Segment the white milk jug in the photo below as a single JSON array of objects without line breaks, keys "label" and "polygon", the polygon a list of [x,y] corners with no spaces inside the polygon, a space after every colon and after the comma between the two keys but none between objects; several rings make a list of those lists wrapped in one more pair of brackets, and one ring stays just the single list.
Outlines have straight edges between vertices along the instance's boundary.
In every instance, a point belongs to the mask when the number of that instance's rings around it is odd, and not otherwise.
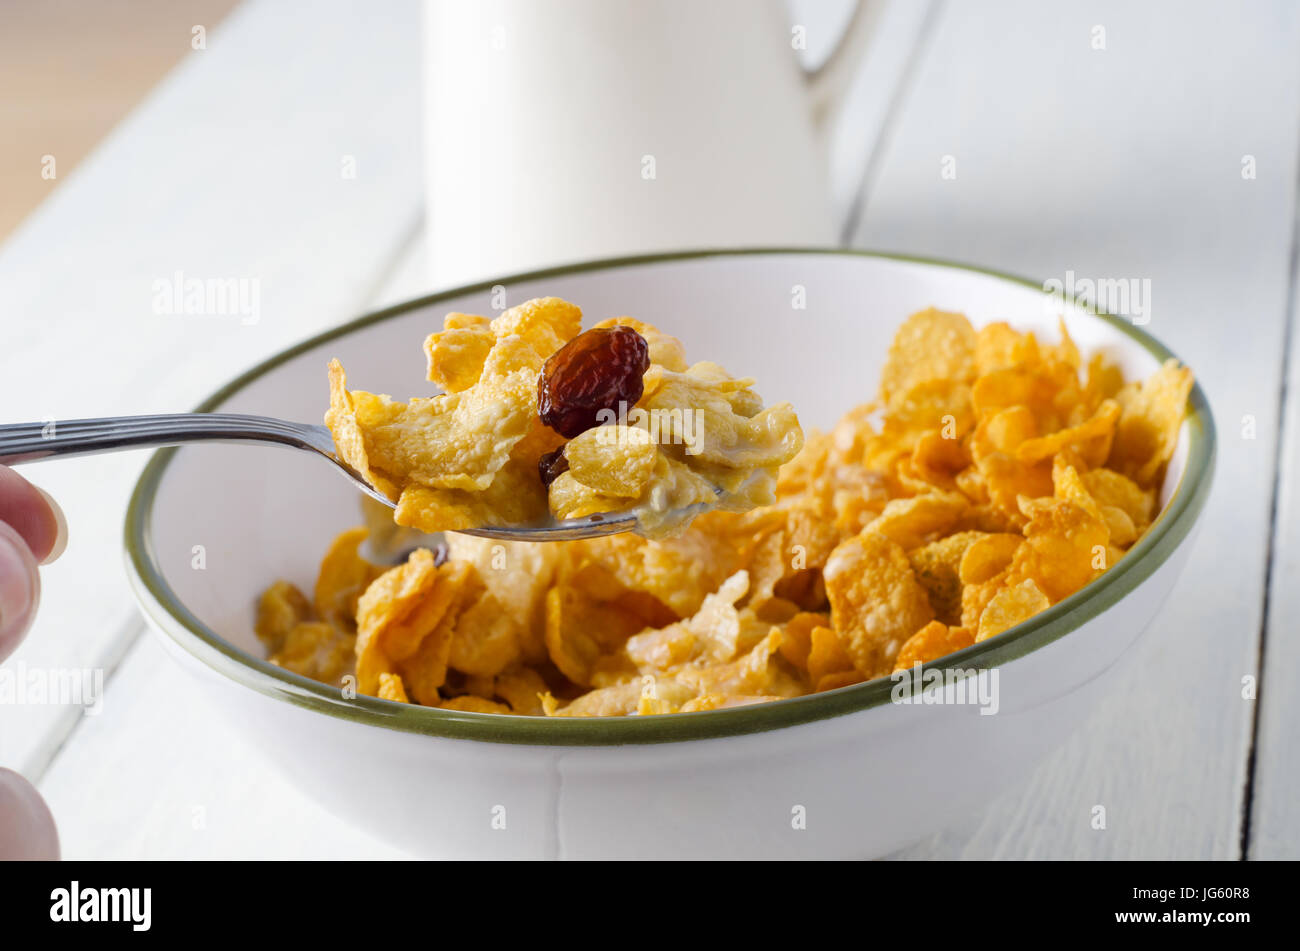
[{"label": "white milk jug", "polygon": [[845,89],[884,0],[862,0],[825,66],[809,74],[798,62],[799,29],[790,25],[780,0],[427,0],[425,14],[427,229],[434,286],[444,287],[562,263],[674,249],[772,245],[831,245],[835,241],[820,127]]}]

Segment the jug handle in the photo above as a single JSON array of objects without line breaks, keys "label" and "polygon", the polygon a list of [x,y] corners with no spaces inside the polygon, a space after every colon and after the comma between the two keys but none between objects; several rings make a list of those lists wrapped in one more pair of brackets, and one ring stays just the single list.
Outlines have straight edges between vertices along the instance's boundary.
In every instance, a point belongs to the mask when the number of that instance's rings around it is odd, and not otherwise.
[{"label": "jug handle", "polygon": [[885,7],[887,0],[857,0],[854,10],[835,47],[822,65],[805,73],[814,119],[819,126],[825,124],[831,115],[837,111],[849,89]]}]

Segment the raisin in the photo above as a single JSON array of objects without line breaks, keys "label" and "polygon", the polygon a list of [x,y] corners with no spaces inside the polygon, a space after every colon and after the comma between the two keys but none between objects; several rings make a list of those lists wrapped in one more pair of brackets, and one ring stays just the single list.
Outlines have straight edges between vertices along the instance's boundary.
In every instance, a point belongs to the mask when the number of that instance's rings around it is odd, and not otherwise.
[{"label": "raisin", "polygon": [[650,364],[648,346],[644,338],[629,326],[615,326],[588,330],[567,343],[546,361],[538,380],[539,417],[543,423],[558,433],[570,439],[598,425],[598,414],[605,410],[618,410],[620,402],[631,408],[640,398],[644,389],[643,376]]},{"label": "raisin", "polygon": [[567,458],[564,454],[564,447],[563,446],[544,454],[539,458],[538,469],[542,484],[549,487],[558,476],[569,469],[569,464]]}]

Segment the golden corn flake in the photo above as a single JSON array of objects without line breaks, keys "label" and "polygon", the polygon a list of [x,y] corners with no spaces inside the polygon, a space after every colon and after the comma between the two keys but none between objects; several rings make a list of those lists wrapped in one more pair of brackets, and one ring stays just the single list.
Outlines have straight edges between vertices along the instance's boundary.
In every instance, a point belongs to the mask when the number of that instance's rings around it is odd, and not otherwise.
[{"label": "golden corn flake", "polygon": [[[961,438],[973,427],[975,418],[971,408],[971,388],[965,381],[945,379],[925,381],[894,397],[888,404],[883,435],[897,440],[899,450],[906,452],[913,446],[922,434],[928,431],[950,429],[952,434],[946,438]],[[872,462],[876,465],[883,465],[886,457],[876,456]]]},{"label": "golden corn flake", "polygon": [[810,646],[806,661],[806,669],[811,682],[815,684],[830,675],[856,669],[852,658],[841,644],[838,636],[833,629],[820,625],[813,628],[810,633]]},{"label": "golden corn flake", "polygon": [[1170,359],[1148,381],[1125,384],[1116,396],[1121,412],[1115,437],[1106,465],[1127,476],[1142,487],[1150,488],[1173,453],[1193,381],[1191,371]]},{"label": "golden corn flake", "polygon": [[[792,458],[803,442],[798,420],[788,403],[765,409],[749,378],[734,378],[715,362],[687,367],[680,342],[643,322],[620,316],[597,326],[630,326],[645,339],[650,359],[639,405],[600,409],[595,426],[568,442],[541,423],[538,393],[556,370],[547,361],[581,333],[581,310],[560,298],[539,298],[508,309],[495,319],[453,312],[425,342],[429,379],[445,391],[439,395],[396,403],[387,396],[348,389],[346,375],[337,360],[330,363],[331,406],[325,417],[340,458],[397,504],[396,523],[429,532],[540,522],[547,516],[578,518],[614,511],[634,511],[638,531],[650,537],[678,532],[699,509],[718,507],[739,512],[773,502],[777,469]],[[565,465],[553,462],[543,477],[540,460],[563,447]]]},{"label": "golden corn flake", "polygon": [[1036,364],[1039,359],[1038,343],[1032,334],[1021,334],[1004,322],[994,322],[978,330],[975,349],[976,371],[978,376],[983,377],[998,370]]},{"label": "golden corn flake", "polygon": [[[1089,584],[1125,556],[1155,520],[1159,479],[1176,445],[1192,381],[1189,371],[1170,361],[1146,381],[1128,381],[1103,355],[1082,356],[1062,322],[1056,342],[995,322],[976,331],[961,315],[929,309],[906,320],[889,350],[876,400],[850,409],[828,432],[803,433],[787,404],[765,408],[752,383],[708,361],[687,365],[682,342],[630,317],[600,323],[633,327],[647,342],[651,361],[640,402],[620,417],[566,441],[536,416],[536,384],[541,365],[582,328],[578,308],[552,297],[512,308],[495,319],[452,313],[426,343],[430,378],[445,395],[398,404],[384,396],[348,390],[341,366],[332,366],[330,423],[341,457],[397,501],[396,523],[448,535],[448,561],[439,567],[425,550],[386,572],[361,557],[365,528],[342,533],[324,556],[311,600],[289,582],[273,583],[257,603],[256,630],[274,664],[332,684],[353,672],[363,693],[460,712],[546,716],[648,716],[715,710],[833,690],[934,661],[1010,630]],[[629,510],[666,533],[654,539],[631,534],[559,543],[500,542],[455,533],[455,529]],[[563,447],[566,470],[544,487],[537,461]],[[693,518],[674,515],[683,504],[710,510]]]},{"label": "golden corn flake", "polygon": [[409,699],[404,687],[400,676],[392,673],[382,673],[379,678],[379,687],[376,694],[378,698],[397,702],[408,703]]},{"label": "golden corn flake", "polygon": [[939,487],[949,492],[958,490],[957,476],[973,463],[970,454],[963,442],[954,435],[945,435],[941,429],[935,429],[924,434],[917,442],[911,457],[911,470],[915,477],[928,488]]},{"label": "golden corn flake", "polygon": [[462,585],[429,634],[422,639],[415,653],[397,665],[412,702],[428,706],[437,705],[441,699],[441,689],[447,678],[452,651],[456,622],[456,602],[463,596],[467,586]]},{"label": "golden corn flake", "polygon": [[560,474],[551,484],[549,494],[550,509],[556,518],[564,520],[583,519],[591,516],[614,512],[627,506],[626,500],[615,496],[607,496],[577,481],[570,472]]},{"label": "golden corn flake", "polygon": [[1047,596],[1038,588],[1033,579],[1027,579],[1019,583],[1003,588],[994,595],[981,615],[975,641],[982,641],[1001,633],[1045,610],[1051,606]]},{"label": "golden corn flake", "polygon": [[1097,468],[1081,473],[1086,491],[1104,508],[1111,507],[1123,510],[1140,534],[1150,525],[1155,505],[1155,493],[1151,490],[1143,489],[1126,476],[1106,468]]},{"label": "golden corn flake", "polygon": [[270,662],[298,674],[323,682],[338,685],[344,676],[352,671],[355,663],[355,623],[344,625],[320,619],[313,607],[297,587],[287,581],[278,581],[266,590],[259,600],[255,628],[256,634],[265,646]]},{"label": "golden corn flake", "polygon": [[622,652],[628,638],[647,627],[649,611],[646,604],[633,594],[622,596],[609,600],[599,600],[577,587],[556,585],[547,594],[545,643],[550,659],[561,672],[575,684],[588,687],[599,679],[616,680],[635,671]]},{"label": "golden corn flake", "polygon": [[[777,458],[792,458],[802,444],[802,434],[791,431],[787,424],[791,415],[788,403],[771,407],[766,418],[783,417],[782,425],[754,422],[760,415],[751,388],[754,381],[748,378],[733,378],[717,363],[705,360],[678,372],[652,365],[646,380],[647,391],[638,405],[644,408],[664,411],[658,422],[661,432],[671,436],[668,444],[682,446],[691,454],[702,454],[711,462],[743,464],[748,462],[735,454],[738,449],[754,456],[751,464],[772,464]],[[748,430],[747,436],[763,443],[755,446],[741,446],[737,432]],[[703,414],[703,419],[691,421],[682,410],[689,407]]]},{"label": "golden corn flake", "polygon": [[1103,400],[1113,398],[1117,395],[1124,384],[1122,371],[1099,352],[1089,359],[1084,387],[1084,406],[1098,406]]},{"label": "golden corn flake", "polygon": [[962,602],[961,627],[974,631],[978,628],[980,617],[990,601],[1006,584],[1011,572],[1009,567],[985,581],[963,585]]},{"label": "golden corn flake", "polygon": [[[406,563],[390,570],[376,579],[362,595],[358,604],[357,671],[358,689],[363,693],[376,694],[381,673],[401,672],[401,665],[415,656],[426,639],[436,634],[433,654],[425,653],[420,656],[421,667],[438,663],[439,657],[450,648],[448,632],[440,623],[464,584],[469,570],[467,566],[449,564],[439,569],[428,549],[418,549],[410,555]],[[441,671],[435,670],[433,679],[440,681],[439,673],[445,674],[445,661]]]},{"label": "golden corn flake", "polygon": [[587,572],[577,583],[590,585],[601,578],[622,588],[650,595],[667,607],[677,618],[689,617],[697,611],[710,593],[717,591],[724,581],[742,566],[740,554],[725,536],[707,530],[708,521],[699,519],[678,536],[651,541],[631,534],[613,535],[566,544],[572,563],[602,565],[605,572]]},{"label": "golden corn flake", "polygon": [[977,418],[981,420],[1004,409],[1025,409],[1033,418],[1038,434],[1052,433],[1066,425],[1067,419],[1057,398],[1059,383],[1047,368],[1041,367],[1019,367],[997,370],[980,377],[972,388],[971,396],[973,408]]},{"label": "golden corn flake", "polygon": [[360,556],[359,549],[368,536],[367,528],[359,527],[343,532],[334,540],[322,561],[314,591],[313,604],[318,616],[343,628],[355,630],[357,603],[361,594],[382,571]]},{"label": "golden corn flake", "polygon": [[783,656],[795,669],[808,673],[810,655],[812,648],[812,632],[818,628],[826,628],[829,624],[829,616],[821,613],[802,612],[794,615],[781,628],[782,638],[778,648]]},{"label": "golden corn flake", "polygon": [[412,482],[402,490],[394,516],[396,523],[428,533],[465,530],[496,523],[524,525],[538,521],[546,515],[546,495],[536,477],[535,467],[517,463],[511,460],[496,476],[486,490],[479,492],[456,489],[433,488]]},{"label": "golden corn flake", "polygon": [[964,585],[976,585],[985,583],[1006,570],[1023,541],[1022,535],[1009,533],[982,533],[972,541],[962,554],[958,569],[959,580]]},{"label": "golden corn flake", "polygon": [[478,382],[488,355],[497,340],[488,319],[481,316],[449,312],[444,319],[444,331],[429,335],[425,344],[428,367],[428,378],[449,394],[468,389]]},{"label": "golden corn flake", "polygon": [[1052,604],[1072,594],[1097,577],[1107,566],[1105,559],[1109,535],[1104,523],[1074,503],[1045,499],[1044,504],[1024,527],[1026,541],[1016,552],[1009,570],[1013,584],[1022,579],[1031,579]]},{"label": "golden corn flake", "polygon": [[448,699],[437,705],[443,709],[466,712],[504,714],[509,714],[513,712],[508,705],[495,701],[472,695],[464,695]]},{"label": "golden corn flake", "polygon": [[653,472],[658,450],[647,429],[624,425],[594,427],[569,441],[564,450],[571,478],[595,492],[620,498],[638,498]]},{"label": "golden corn flake", "polygon": [[[694,514],[705,508],[743,511],[773,501],[775,478],[765,471],[688,465],[651,446],[649,451],[637,449],[618,462],[623,468],[596,476],[591,465],[585,467],[582,475],[569,471],[558,476],[550,486],[550,508],[557,518],[574,519],[600,513],[625,511],[632,505],[638,517],[638,532],[664,537],[679,533]],[[636,498],[606,493],[581,482],[580,477],[613,485],[619,491],[641,477],[641,468],[647,460],[653,464],[649,476],[642,481]]]},{"label": "golden corn flake", "polygon": [[483,381],[470,389],[429,399],[415,398],[405,404],[393,403],[388,397],[347,390],[345,373],[337,360],[330,363],[332,403],[326,418],[341,458],[396,501],[402,487],[413,484],[430,487],[481,491],[491,485],[494,475],[505,465],[513,445],[525,436],[536,409],[535,379],[525,370]]},{"label": "golden corn flake", "polygon": [[354,662],[354,638],[328,623],[316,621],[306,621],[293,625],[270,660],[276,665],[321,682],[336,684],[351,670]]},{"label": "golden corn flake", "polygon": [[865,682],[867,678],[854,668],[825,675],[815,683],[813,692],[819,693]]},{"label": "golden corn flake", "polygon": [[592,690],[548,715],[568,717],[585,716],[616,716],[637,714],[643,699],[658,700],[676,706],[683,704],[696,696],[697,690],[669,678],[646,677],[618,685]]},{"label": "golden corn flake", "polygon": [[964,316],[930,309],[910,316],[897,331],[881,375],[880,399],[888,406],[899,405],[915,388],[934,383],[969,383],[975,376],[976,333]]},{"label": "golden corn flake", "polygon": [[546,682],[535,669],[527,667],[518,667],[496,676],[494,684],[494,694],[507,704],[513,713],[521,715],[544,715],[542,696],[549,692]]},{"label": "golden corn flake", "polygon": [[998,453],[1019,456],[1018,450],[1021,445],[1036,438],[1039,431],[1037,422],[1032,411],[1027,406],[1015,404],[1008,406],[995,406],[982,418],[971,438],[971,451],[976,463],[988,456]]},{"label": "golden corn flake", "polygon": [[1025,463],[1008,454],[999,452],[983,457],[978,464],[984,480],[989,499],[994,509],[1010,520],[1010,524],[1017,527],[1022,524],[1018,501],[1022,497],[1034,498],[1052,494],[1053,488],[1051,462]]},{"label": "golden corn flake", "polygon": [[522,631],[518,620],[505,612],[494,594],[480,588],[480,593],[456,616],[448,660],[454,668],[467,674],[491,678],[523,658]]},{"label": "golden corn flake", "polygon": [[547,358],[580,333],[582,316],[580,308],[559,298],[551,297],[534,299],[506,310],[491,322],[491,328],[498,341],[516,337],[528,345],[537,356],[531,368],[538,370]]},{"label": "golden corn flake", "polygon": [[719,663],[733,659],[738,651],[741,623],[735,605],[746,593],[749,585],[748,572],[740,571],[723,583],[717,592],[707,595],[698,612],[687,620],[661,628],[647,630],[628,639],[625,645],[626,655],[641,672],[671,670],[686,664]]},{"label": "golden corn flake", "polygon": [[967,531],[949,535],[907,553],[917,580],[926,591],[937,618],[945,624],[956,624],[960,621],[962,584],[960,569],[967,552],[975,543],[990,536],[978,531]]},{"label": "golden corn flake", "polygon": [[918,582],[904,550],[885,535],[868,530],[836,547],[825,565],[824,574],[835,630],[856,668],[866,676],[877,676],[887,671],[904,640],[935,616],[927,594]]},{"label": "golden corn flake", "polygon": [[867,525],[867,530],[885,535],[906,550],[914,549],[932,540],[946,535],[955,527],[970,503],[961,494],[933,492],[904,499],[897,499],[889,502],[879,516]]},{"label": "golden corn flake", "polygon": [[[546,595],[552,584],[561,554],[555,545],[482,538],[449,532],[446,538],[450,560],[471,564],[482,587],[474,599],[467,598],[461,615],[466,622],[452,648],[456,655],[463,658],[479,642],[482,620],[496,614],[509,619],[511,633],[509,639],[518,658],[527,663],[538,663],[545,660]],[[468,673],[495,674],[509,664],[478,662],[473,669],[458,667]],[[466,617],[474,611],[478,617]]]},{"label": "golden corn flake", "polygon": [[1120,414],[1120,406],[1116,401],[1107,399],[1103,402],[1089,419],[1079,425],[1059,430],[1049,436],[1024,440],[1015,450],[1019,461],[1031,463],[1041,461],[1067,448],[1072,448],[1092,465],[1101,464],[1107,458]]},{"label": "golden corn flake", "polygon": [[680,669],[675,676],[678,681],[693,688],[697,694],[760,695],[779,697],[797,696],[805,692],[798,679],[780,665],[778,652],[781,636],[779,630],[773,629],[746,654],[731,662],[697,667],[687,666]]},{"label": "golden corn flake", "polygon": [[901,648],[895,661],[895,670],[907,670],[917,663],[925,664],[970,646],[974,643],[974,638],[968,629],[958,626],[950,626],[938,621],[932,621],[910,637]]},{"label": "golden corn flake", "polygon": [[254,631],[272,655],[279,651],[290,631],[298,624],[313,617],[311,605],[301,591],[291,583],[283,580],[274,583],[263,593],[259,600]]}]

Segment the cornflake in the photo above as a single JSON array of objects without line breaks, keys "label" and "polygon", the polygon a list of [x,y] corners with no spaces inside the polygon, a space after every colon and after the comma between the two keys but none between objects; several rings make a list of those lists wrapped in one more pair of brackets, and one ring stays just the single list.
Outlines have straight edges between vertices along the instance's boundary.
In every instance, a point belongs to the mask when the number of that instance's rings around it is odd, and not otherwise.
[{"label": "cornflake", "polygon": [[[511,309],[495,319],[452,313],[426,343],[430,377],[446,394],[403,404],[346,387],[341,366],[332,366],[330,424],[343,457],[398,502],[398,523],[448,532],[445,563],[422,548],[386,570],[361,557],[364,527],[340,534],[324,557],[311,599],[284,580],[269,586],[258,604],[256,630],[274,664],[335,685],[353,673],[361,693],[462,712],[546,716],[649,716],[731,708],[845,687],[940,658],[1005,633],[1081,589],[1110,569],[1153,524],[1158,487],[1177,440],[1193,376],[1171,360],[1146,381],[1129,381],[1100,354],[1084,362],[1063,325],[1055,345],[999,322],[976,330],[962,315],[928,309],[905,321],[888,353],[877,401],[849,410],[830,432],[802,434],[788,405],[764,408],[751,383],[711,363],[687,364],[681,342],[626,316],[596,326],[633,328],[644,342],[648,363],[635,409],[662,412],[615,419],[566,440],[537,419],[537,377],[548,358],[580,332],[581,315],[574,306],[550,297]],[[563,517],[715,499],[721,487],[725,503],[655,540],[630,534],[558,543],[499,542],[454,533],[456,529],[556,514]],[[568,469],[543,486],[537,460],[563,447]]]},{"label": "cornflake", "polygon": [[[325,417],[340,458],[396,503],[395,522],[429,533],[498,525],[526,525],[546,518],[573,519],[614,512],[635,513],[639,533],[661,537],[680,532],[694,515],[711,508],[741,512],[773,502],[778,468],[796,456],[804,437],[793,409],[785,402],[765,409],[749,378],[735,378],[715,362],[687,365],[680,341],[643,322],[624,317],[604,321],[582,334],[580,308],[558,298],[539,298],[505,311],[494,319],[452,312],[425,343],[429,379],[445,392],[400,403],[387,396],[348,388],[346,374],[337,359],[329,365],[330,407]],[[542,474],[540,464],[555,451],[565,456],[552,481]]]}]

